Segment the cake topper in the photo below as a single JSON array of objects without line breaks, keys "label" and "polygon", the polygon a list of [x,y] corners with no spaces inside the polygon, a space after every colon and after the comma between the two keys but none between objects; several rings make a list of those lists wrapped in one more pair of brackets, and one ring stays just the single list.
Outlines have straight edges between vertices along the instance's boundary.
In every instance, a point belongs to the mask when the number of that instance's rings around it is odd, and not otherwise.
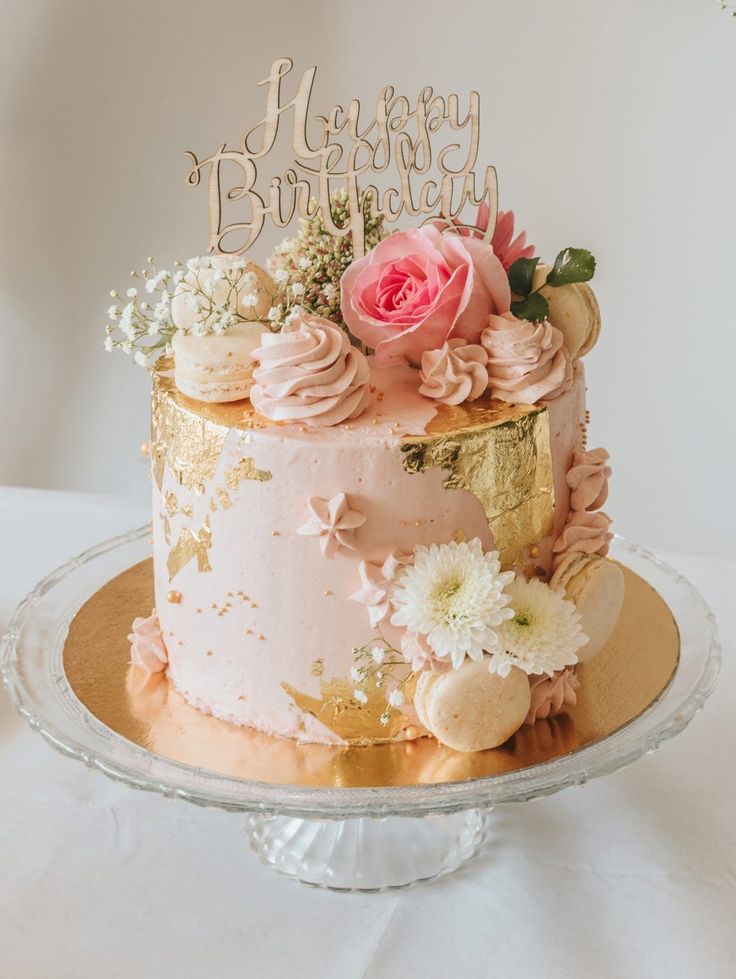
[{"label": "cake topper", "polygon": [[[258,83],[266,88],[266,105],[263,117],[243,135],[239,148],[229,150],[225,142],[211,155],[201,160],[190,150],[192,165],[186,182],[197,187],[203,170],[209,166],[208,191],[210,217],[209,252],[237,255],[247,252],[262,232],[267,216],[278,229],[288,226],[295,214],[308,219],[320,213],[328,232],[339,237],[352,234],[354,258],[363,256],[365,212],[393,224],[402,216],[442,222],[449,227],[472,228],[486,241],[490,241],[496,224],[498,193],[496,169],[487,166],[478,189],[475,170],[479,139],[480,100],[477,91],[469,92],[467,110],[461,110],[458,95],[435,95],[431,86],[422,87],[413,105],[389,85],[380,90],[373,119],[362,118],[360,102],[353,98],[346,109],[336,103],[327,114],[310,117],[310,104],[317,67],[306,69],[292,98],[283,98],[282,81],[293,69],[293,60],[284,57],[273,62],[268,77]],[[267,187],[258,186],[258,165],[275,146],[280,127],[290,113],[294,164],[280,176],[271,176]],[[347,191],[349,219],[343,226],[335,223],[330,206],[330,194],[342,186]],[[488,227],[476,229],[459,221],[465,205],[489,207]],[[468,130],[467,149],[459,142],[447,142],[434,156],[432,138],[446,126],[455,134]],[[372,182],[359,182],[369,174],[386,174],[393,169],[399,184],[381,190]],[[434,163],[441,179],[428,177]],[[420,186],[411,177],[427,177]],[[238,213],[225,215],[232,205]],[[309,129],[319,132],[316,140]]]}]

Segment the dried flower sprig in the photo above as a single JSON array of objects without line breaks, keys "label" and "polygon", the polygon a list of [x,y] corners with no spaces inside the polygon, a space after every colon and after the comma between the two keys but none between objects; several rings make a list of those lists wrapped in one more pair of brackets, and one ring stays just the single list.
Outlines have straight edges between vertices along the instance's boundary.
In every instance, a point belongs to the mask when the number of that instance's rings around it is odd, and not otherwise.
[{"label": "dried flower sprig", "polygon": [[[340,278],[354,259],[352,235],[336,236],[326,229],[322,215],[319,211],[312,219],[301,219],[297,236],[283,240],[274,250],[266,265],[277,283],[288,289],[300,289],[299,302],[309,312],[327,318],[344,327],[340,306]],[[370,194],[363,200],[365,252],[369,251],[385,237],[382,216],[372,217],[370,211]],[[351,222],[347,190],[343,188],[331,194],[331,214],[336,227],[345,227]]]},{"label": "dried flower sprig", "polygon": [[162,354],[170,354],[172,337],[178,331],[200,336],[211,334],[222,335],[234,324],[259,321],[265,312],[273,330],[281,328],[283,308],[293,304],[276,286],[268,289],[243,259],[223,256],[207,256],[174,263],[174,272],[157,268],[153,258],[148,258],[146,268],[131,271],[131,277],[142,284],[127,289],[124,304],[120,293],[114,290],[110,294],[116,302],[108,309],[108,322],[105,328],[105,348],[109,351],[117,349],[132,355],[139,365],[150,368]]},{"label": "dried flower sprig", "polygon": [[362,646],[353,648],[354,665],[351,670],[351,678],[355,685],[353,696],[358,703],[365,704],[368,700],[368,688],[372,685],[379,689],[386,688],[386,706],[379,719],[382,725],[388,725],[394,709],[401,707],[406,702],[406,688],[415,675],[411,671],[398,680],[394,672],[398,666],[406,669],[407,663],[401,652],[394,647],[386,640],[378,629],[379,636]]}]

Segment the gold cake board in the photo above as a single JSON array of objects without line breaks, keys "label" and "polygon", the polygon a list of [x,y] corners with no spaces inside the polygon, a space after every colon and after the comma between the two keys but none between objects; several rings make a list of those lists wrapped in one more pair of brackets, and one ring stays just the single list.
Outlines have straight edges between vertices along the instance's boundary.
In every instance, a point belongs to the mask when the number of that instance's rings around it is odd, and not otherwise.
[{"label": "gold cake board", "polygon": [[130,647],[127,638],[133,618],[153,607],[152,561],[147,559],[110,580],[86,601],[73,618],[63,647],[63,667],[72,691],[86,709],[107,727],[132,743],[175,762],[227,776],[282,785],[309,787],[377,787],[426,785],[485,777],[515,771],[558,758],[609,736],[637,718],[663,695],[679,665],[680,635],[671,611],[653,587],[622,564],[627,586],[621,618],[608,644],[593,660],[577,667],[581,685],[577,705],[558,717],[521,728],[505,745],[493,750],[461,754],[429,738],[372,746],[341,746],[298,743],[229,724],[206,715],[187,704],[162,673],[151,676],[130,665]]}]

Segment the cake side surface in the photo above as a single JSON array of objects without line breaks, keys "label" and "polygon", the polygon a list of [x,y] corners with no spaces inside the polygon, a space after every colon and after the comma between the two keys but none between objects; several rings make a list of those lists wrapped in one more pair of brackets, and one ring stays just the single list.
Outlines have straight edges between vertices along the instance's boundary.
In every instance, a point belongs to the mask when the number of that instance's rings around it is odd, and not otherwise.
[{"label": "cake side surface", "polygon": [[[575,452],[582,444],[585,422],[585,391],[582,365],[578,364],[571,388],[545,406],[463,405],[444,412],[405,383],[413,373],[408,366],[372,371],[372,401],[363,415],[352,423],[316,430],[297,425],[272,425],[254,417],[248,403],[214,407],[191,402],[176,391],[165,371],[155,378],[153,432],[153,525],[156,607],[169,654],[169,675],[176,688],[195,706],[218,717],[270,733],[315,742],[368,742],[414,736],[421,728],[410,704],[393,711],[389,725],[380,721],[386,693],[369,689],[367,704],[355,702],[352,675],[355,647],[370,647],[380,636],[398,648],[403,630],[391,624],[388,613],[373,627],[381,602],[361,600],[361,563],[380,566],[391,555],[411,554],[417,546],[477,538],[486,552],[496,546],[491,523],[518,508],[519,487],[528,486],[531,535],[516,559],[534,574],[550,574],[553,542],[568,518],[570,492],[565,479]],[[423,438],[442,445],[434,466],[419,469],[411,464],[411,451]],[[489,498],[487,469],[509,469],[497,499]],[[470,430],[475,459],[458,465],[457,446]],[[328,511],[331,502],[343,496],[343,511],[333,521]],[[453,476],[477,489],[451,488]],[[394,674],[406,675],[409,665],[393,666]],[[532,435],[528,418],[542,417]]]}]

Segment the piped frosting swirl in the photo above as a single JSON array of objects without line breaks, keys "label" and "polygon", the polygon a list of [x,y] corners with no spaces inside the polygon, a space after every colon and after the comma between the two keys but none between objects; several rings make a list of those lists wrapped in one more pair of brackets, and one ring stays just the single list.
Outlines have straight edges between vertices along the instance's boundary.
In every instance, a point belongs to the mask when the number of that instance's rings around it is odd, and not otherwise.
[{"label": "piped frosting swirl", "polygon": [[574,457],[572,465],[566,477],[568,486],[571,490],[570,505],[573,510],[598,510],[605,503],[608,496],[608,480],[611,474],[611,468],[607,464],[610,455],[603,447],[592,450],[578,453]]},{"label": "piped frosting swirl", "polygon": [[132,624],[132,631],[128,638],[131,644],[131,660],[134,665],[140,667],[149,674],[161,672],[166,669],[168,661],[168,655],[159,621],[155,609],[149,617],[136,617]]},{"label": "piped frosting swirl", "polygon": [[529,710],[524,723],[528,725],[533,725],[537,719],[544,719],[555,716],[560,713],[568,706],[575,706],[577,701],[576,691],[580,688],[580,682],[577,678],[573,668],[568,668],[554,673],[551,677],[545,674],[541,675],[530,676],[531,697]]},{"label": "piped frosting swirl", "polygon": [[572,383],[573,373],[572,363],[564,345],[562,334],[546,320],[535,322],[519,319],[509,312],[502,315],[489,315],[487,328],[481,334],[481,342],[488,355],[489,384],[492,396],[507,402],[534,404],[542,400],[552,400],[569,389]]},{"label": "piped frosting swirl", "polygon": [[585,510],[572,511],[565,526],[553,544],[553,566],[555,570],[566,556],[575,552],[586,554],[598,554],[604,557],[608,552],[609,543],[613,536],[610,531],[611,519],[607,514],[602,511],[593,512]]},{"label": "piped frosting swirl", "polygon": [[483,394],[488,385],[487,354],[484,348],[478,344],[469,344],[460,337],[447,341],[440,349],[425,351],[422,355],[420,376],[422,382],[419,390],[422,395],[449,405],[457,405],[468,400],[475,400]]},{"label": "piped frosting swirl", "polygon": [[262,345],[251,354],[258,365],[253,374],[255,384],[250,393],[251,402],[258,413],[276,421],[304,422],[314,426],[331,426],[357,416],[365,409],[369,396],[369,368],[365,356],[351,344],[345,332],[326,319],[299,310],[285,325],[280,333],[264,335]]}]

